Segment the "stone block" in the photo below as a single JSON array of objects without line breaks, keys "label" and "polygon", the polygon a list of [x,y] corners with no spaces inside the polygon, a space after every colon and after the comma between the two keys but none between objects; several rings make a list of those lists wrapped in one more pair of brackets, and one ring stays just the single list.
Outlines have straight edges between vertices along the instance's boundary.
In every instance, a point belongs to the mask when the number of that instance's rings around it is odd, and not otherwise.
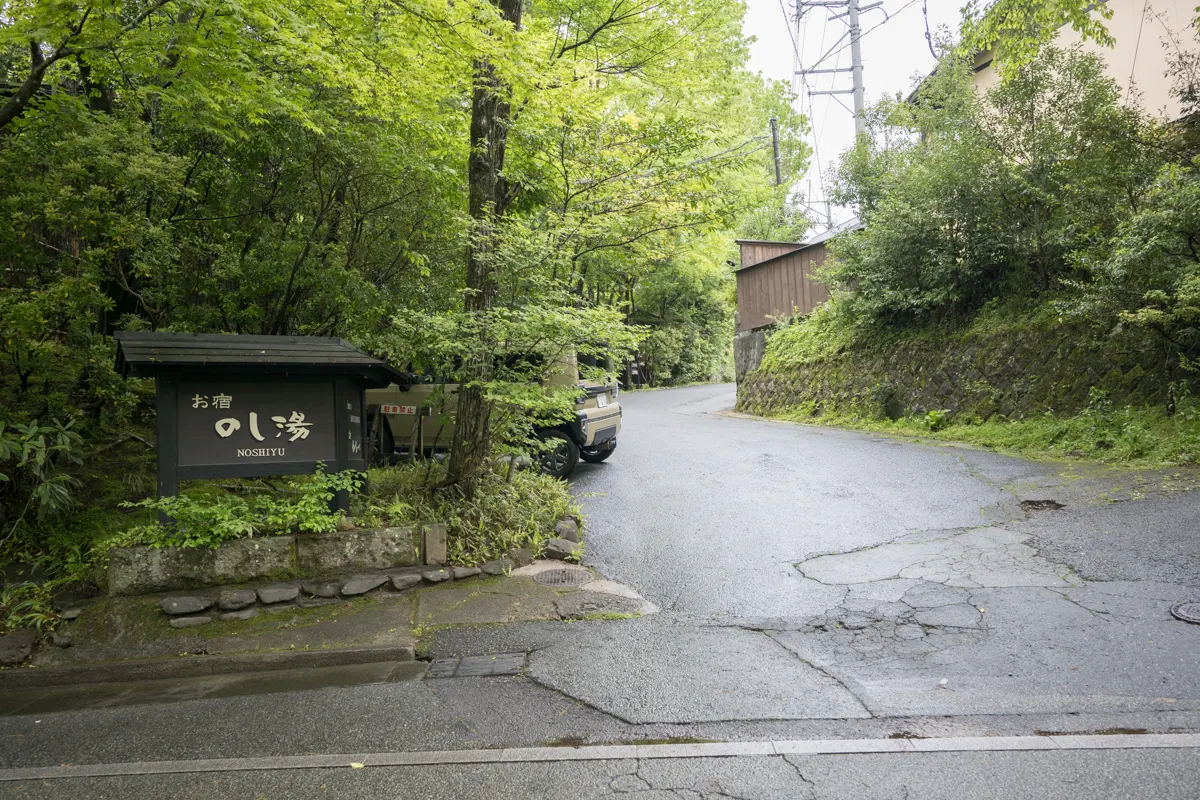
[{"label": "stone block", "polygon": [[438,583],[451,580],[452,576],[448,570],[442,569],[436,570],[429,570],[422,573],[422,578],[426,581],[432,583]]},{"label": "stone block", "polygon": [[345,531],[322,534],[307,534],[296,537],[297,568],[300,575],[316,575],[413,565],[417,563],[416,538],[418,529],[411,527],[388,528]]},{"label": "stone block", "polygon": [[387,583],[389,579],[387,575],[359,575],[353,577],[344,584],[341,588],[341,594],[345,596],[355,596],[365,594]]},{"label": "stone block", "polygon": [[556,525],[554,531],[556,538],[564,539],[573,542],[579,542],[579,526],[577,521],[571,518],[566,518],[559,521]]},{"label": "stone block", "polygon": [[482,572],[479,567],[453,567],[451,570],[453,578],[458,580],[478,575]]},{"label": "stone block", "polygon": [[397,591],[404,591],[412,588],[420,584],[422,580],[421,574],[403,574],[401,575],[394,575],[390,578],[393,589]]},{"label": "stone block", "polygon": [[122,596],[248,582],[265,578],[278,578],[292,574],[294,541],[292,536],[232,540],[215,549],[137,546],[110,550],[108,556],[107,582],[109,595]]},{"label": "stone block", "polygon": [[257,596],[255,591],[247,589],[240,590],[226,590],[221,592],[217,601],[217,608],[223,611],[234,611],[242,609],[257,602]]},{"label": "stone block", "polygon": [[265,604],[273,604],[289,602],[295,599],[299,593],[299,587],[294,584],[279,584],[271,586],[259,588],[257,594],[259,601]]},{"label": "stone block", "polygon": [[447,534],[445,525],[438,524],[424,526],[422,531],[423,539],[422,551],[424,563],[428,565],[444,565],[447,561]]},{"label": "stone block", "polygon": [[175,617],[170,620],[171,627],[176,628],[180,628],[195,627],[208,624],[213,620],[210,616],[190,616],[186,617]]},{"label": "stone block", "polygon": [[495,576],[507,574],[515,567],[515,562],[511,559],[507,557],[502,558],[486,562],[482,565],[481,570],[488,575]]},{"label": "stone block", "polygon": [[301,589],[304,594],[319,598],[335,598],[339,597],[342,583],[340,580],[308,580],[301,583]]},{"label": "stone block", "polygon": [[160,609],[166,614],[175,616],[180,615],[191,615],[208,609],[214,604],[211,598],[192,596],[176,596],[162,599],[159,604]]},{"label": "stone block", "polygon": [[576,543],[563,539],[556,538],[548,541],[543,552],[543,556],[548,559],[562,560],[577,559],[582,556],[582,548]]},{"label": "stone block", "polygon": [[38,640],[38,633],[32,629],[22,629],[0,636],[0,666],[13,666],[21,663],[31,655],[34,647]]},{"label": "stone block", "polygon": [[225,621],[244,621],[256,617],[259,612],[259,608],[247,608],[220,614],[218,618]]}]

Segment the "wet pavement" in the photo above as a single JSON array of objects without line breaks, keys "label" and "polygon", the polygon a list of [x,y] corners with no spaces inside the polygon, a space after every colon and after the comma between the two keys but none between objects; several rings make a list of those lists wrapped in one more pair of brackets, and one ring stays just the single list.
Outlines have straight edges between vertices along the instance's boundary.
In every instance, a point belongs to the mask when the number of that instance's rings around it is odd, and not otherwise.
[{"label": "wet pavement", "polygon": [[[435,659],[526,653],[525,674],[507,677],[379,680],[271,695],[199,697],[178,702],[0,718],[2,766],[440,749],[456,750],[663,740],[757,741],[776,738],[1030,735],[1123,731],[1200,732],[1200,627],[1171,618],[1171,604],[1200,598],[1200,496],[1193,471],[1124,472],[1089,466],[1026,461],[977,450],[733,416],[733,386],[624,394],[625,422],[617,454],[603,465],[581,464],[572,484],[587,513],[587,565],[645,597],[652,612],[635,619],[544,620],[505,625],[491,618],[438,630],[428,655]],[[273,775],[221,775],[229,796],[323,796],[322,786],[349,797],[375,795],[408,781],[431,796],[606,797],[639,792],[646,797],[992,797],[1001,785],[1005,797],[1190,797],[1200,795],[1196,748],[1164,752],[919,754],[665,762],[647,773],[641,763],[493,765],[370,770],[354,777],[318,769]],[[45,797],[72,785],[84,796],[151,796],[169,785],[180,796],[222,796],[209,775],[60,781]]]}]

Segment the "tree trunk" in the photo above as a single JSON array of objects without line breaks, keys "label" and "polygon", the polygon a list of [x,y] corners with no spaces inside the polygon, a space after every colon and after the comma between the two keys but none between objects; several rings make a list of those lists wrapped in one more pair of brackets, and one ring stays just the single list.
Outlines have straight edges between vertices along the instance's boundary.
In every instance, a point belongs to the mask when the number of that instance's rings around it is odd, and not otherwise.
[{"label": "tree trunk", "polygon": [[[480,339],[475,355],[465,367],[455,415],[456,424],[448,473],[444,485],[456,485],[468,497],[473,495],[490,447],[491,404],[487,400],[484,384],[491,379],[493,372],[490,336],[485,320],[495,295],[494,267],[493,260],[499,233],[498,225],[511,198],[503,173],[508,128],[511,112],[508,89],[497,76],[494,66],[486,59],[475,62],[470,131],[470,151],[468,163],[469,212],[474,227],[469,247],[464,311],[478,318],[477,335]],[[521,20],[522,0],[491,0],[506,21],[519,28]]]}]

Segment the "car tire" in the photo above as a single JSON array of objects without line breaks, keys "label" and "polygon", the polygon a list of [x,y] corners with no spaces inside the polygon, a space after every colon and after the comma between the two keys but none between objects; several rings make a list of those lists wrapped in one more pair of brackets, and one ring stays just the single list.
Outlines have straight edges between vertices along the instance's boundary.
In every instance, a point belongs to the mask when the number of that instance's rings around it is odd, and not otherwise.
[{"label": "car tire", "polygon": [[611,456],[615,450],[615,446],[609,449],[587,448],[580,449],[580,458],[584,461],[590,463],[601,463]]},{"label": "car tire", "polygon": [[568,434],[561,431],[553,430],[544,432],[541,436],[542,440],[549,445],[549,449],[539,454],[539,459],[542,473],[561,479],[565,479],[571,475],[580,458],[580,451],[578,447]]}]

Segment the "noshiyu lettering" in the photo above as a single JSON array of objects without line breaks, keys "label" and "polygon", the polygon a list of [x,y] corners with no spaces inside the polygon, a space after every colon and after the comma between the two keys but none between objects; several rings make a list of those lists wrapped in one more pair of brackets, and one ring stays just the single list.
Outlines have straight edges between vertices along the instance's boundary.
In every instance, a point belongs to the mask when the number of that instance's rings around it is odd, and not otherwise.
[{"label": "noshiyu lettering", "polygon": [[237,451],[237,457],[241,458],[248,457],[280,457],[285,456],[286,448],[239,448]]}]

